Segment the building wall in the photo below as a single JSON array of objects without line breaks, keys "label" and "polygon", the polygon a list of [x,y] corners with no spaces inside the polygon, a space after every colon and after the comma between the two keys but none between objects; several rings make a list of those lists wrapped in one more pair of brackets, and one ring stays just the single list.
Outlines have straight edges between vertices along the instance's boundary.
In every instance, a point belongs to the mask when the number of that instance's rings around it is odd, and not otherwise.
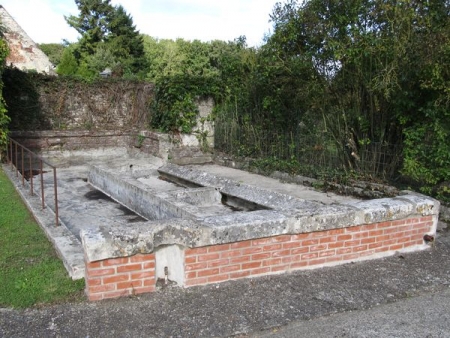
[{"label": "building wall", "polygon": [[51,75],[55,74],[53,67],[46,54],[42,52],[37,45],[27,34],[6,10],[3,6],[0,5],[0,18],[3,25],[7,29],[4,35],[10,49],[10,53],[6,60],[6,65],[16,67],[22,70],[34,70],[40,73],[45,73]]}]

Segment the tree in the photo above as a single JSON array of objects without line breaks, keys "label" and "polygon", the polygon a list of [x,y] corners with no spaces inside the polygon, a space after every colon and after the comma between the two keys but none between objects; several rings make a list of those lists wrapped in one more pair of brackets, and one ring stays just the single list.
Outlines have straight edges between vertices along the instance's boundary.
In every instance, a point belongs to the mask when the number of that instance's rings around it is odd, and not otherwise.
[{"label": "tree", "polygon": [[[373,145],[389,145],[393,155],[390,162],[402,165],[402,174],[421,184],[425,191],[431,191],[429,185],[450,180],[448,168],[450,164],[448,130],[450,122],[449,112],[450,64],[450,2],[438,0],[423,1],[415,0],[388,0],[384,1],[368,0],[343,1],[335,0],[307,0],[301,5],[294,0],[282,4],[278,2],[271,17],[274,24],[274,31],[263,48],[268,58],[273,58],[272,66],[287,70],[278,77],[278,81],[287,84],[278,88],[282,93],[281,97],[300,97],[303,93],[304,111],[311,120],[321,121],[321,130],[333,138],[338,149],[344,149],[351,142],[356,148],[370,150]],[[299,73],[295,67],[299,63],[311,68],[314,72],[307,82],[293,85],[292,80]],[[393,161],[403,155],[403,161]],[[275,102],[280,100],[272,95]]]},{"label": "tree", "polygon": [[108,24],[111,18],[114,8],[110,3],[110,0],[74,0],[80,12],[79,16],[72,15],[68,17],[65,16],[66,22],[78,32],[82,37],[78,41],[80,53],[90,55],[94,54],[98,43],[102,42],[109,33]]},{"label": "tree", "polygon": [[47,55],[51,63],[56,67],[60,62],[64,51],[66,47],[64,44],[60,43],[49,43],[47,44],[39,44],[39,48]]},{"label": "tree", "polygon": [[116,7],[109,20],[108,25],[110,33],[105,37],[105,42],[115,57],[122,62],[125,73],[145,75],[148,67],[144,49],[143,36],[136,30],[131,16],[127,14],[123,7],[120,5]]},{"label": "tree", "polygon": [[65,48],[62,54],[60,62],[57,67],[56,70],[58,74],[63,75],[76,75],[78,70],[78,63],[75,57],[74,53],[75,49],[75,45],[70,45],[66,48]]},{"label": "tree", "polygon": [[[79,16],[75,16],[65,17],[68,24],[79,32],[81,36],[78,42],[78,46],[74,54],[78,64],[84,68],[93,72],[97,71],[98,69],[102,70],[107,67],[111,68],[115,67],[117,72],[129,75],[137,75],[142,77],[145,73],[147,68],[142,38],[134,25],[131,16],[127,14],[122,6],[112,6],[109,0],[74,0],[80,12]],[[105,57],[108,53],[111,56]]]}]

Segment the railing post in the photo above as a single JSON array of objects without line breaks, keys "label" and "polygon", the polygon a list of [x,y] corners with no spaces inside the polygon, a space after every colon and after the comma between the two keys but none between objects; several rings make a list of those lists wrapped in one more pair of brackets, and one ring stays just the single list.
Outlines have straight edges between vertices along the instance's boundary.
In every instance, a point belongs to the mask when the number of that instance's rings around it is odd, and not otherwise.
[{"label": "railing post", "polygon": [[34,195],[33,186],[33,179],[32,162],[32,153],[29,151],[28,150],[29,156],[29,162],[30,178],[30,191],[32,196]]},{"label": "railing post", "polygon": [[44,192],[43,172],[43,162],[41,158],[40,160],[40,175],[41,191],[41,195],[42,209],[45,209]]},{"label": "railing post", "polygon": [[[31,195],[34,195],[33,168],[33,163],[32,161],[35,156],[39,161],[40,178],[41,192],[41,196],[42,208],[46,209],[45,200],[43,170],[43,162],[53,169],[54,191],[55,214],[56,222],[56,226],[59,226],[59,215],[57,185],[57,178],[56,167],[51,164],[47,162],[27,148],[21,145],[17,142],[9,138],[10,143],[9,146],[9,154],[7,151],[7,155],[11,162],[11,170],[15,164],[16,170],[16,178],[19,174],[18,159],[18,146],[21,151],[21,157],[22,161],[21,165],[22,175],[22,185],[24,185],[25,173],[25,162],[24,153],[26,150],[29,155],[30,188],[31,192]],[[15,159],[15,163],[13,163],[13,143],[14,145],[15,153],[14,155]]]},{"label": "railing post", "polygon": [[9,137],[7,138],[8,142],[6,148],[6,153],[7,163],[9,163],[9,155],[10,141]]},{"label": "railing post", "polygon": [[17,143],[15,143],[15,163],[16,173],[16,177],[18,177],[18,166],[17,168],[18,158]]},{"label": "railing post", "polygon": [[13,170],[13,162],[12,155],[13,157],[12,152],[12,144],[13,144],[11,139],[9,139],[10,156],[10,160],[11,170]]},{"label": "railing post", "polygon": [[21,151],[21,165],[22,181],[22,186],[24,186],[24,151],[23,147],[20,147]]},{"label": "railing post", "polygon": [[59,223],[58,218],[59,220],[58,212],[58,208],[57,191],[57,180],[56,169],[57,168],[53,167],[54,185],[55,204],[55,212],[56,222],[56,226],[59,226]]}]

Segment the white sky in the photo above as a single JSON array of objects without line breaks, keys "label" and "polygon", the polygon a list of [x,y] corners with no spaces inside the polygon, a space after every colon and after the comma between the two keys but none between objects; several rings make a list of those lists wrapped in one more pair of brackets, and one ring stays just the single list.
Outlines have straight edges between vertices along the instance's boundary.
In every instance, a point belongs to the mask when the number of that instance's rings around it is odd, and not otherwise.
[{"label": "white sky", "polygon": [[[139,32],[161,39],[171,39],[182,38],[188,40],[198,39],[205,42],[216,39],[230,41],[245,34],[249,46],[261,46],[264,35],[271,32],[269,17],[276,2],[281,0],[110,0],[113,5],[121,4],[133,18],[133,22]],[[36,43],[58,43],[65,39],[73,43],[78,39],[77,32],[66,23],[63,16],[76,15],[80,14],[74,0],[0,0],[0,3]]]}]

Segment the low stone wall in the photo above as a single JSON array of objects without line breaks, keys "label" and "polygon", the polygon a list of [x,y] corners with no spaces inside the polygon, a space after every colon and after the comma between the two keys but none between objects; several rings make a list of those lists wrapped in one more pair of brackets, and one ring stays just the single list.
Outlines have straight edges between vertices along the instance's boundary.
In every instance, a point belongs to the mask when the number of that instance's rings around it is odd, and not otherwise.
[{"label": "low stone wall", "polygon": [[50,159],[57,157],[58,152],[66,157],[70,157],[73,152],[82,151],[88,156],[88,150],[123,148],[134,150],[160,157],[166,160],[168,155],[171,144],[167,135],[165,134],[148,131],[138,131],[134,130],[122,131],[106,131],[73,130],[69,131],[15,131],[11,132],[11,138],[33,151],[41,154]]},{"label": "low stone wall", "polygon": [[[132,152],[139,152],[159,157],[165,161],[169,161],[180,164],[195,164],[211,162],[213,161],[211,153],[202,151],[202,147],[199,143],[195,135],[184,135],[183,139],[175,140],[167,134],[144,130],[59,130],[51,131],[11,131],[10,137],[29,149],[44,156],[48,159],[56,159],[58,162],[58,152],[66,158],[71,156],[75,151],[84,152],[87,158],[89,156],[88,152],[94,150],[121,148],[125,148]],[[82,156],[80,153],[75,156]]]},{"label": "low stone wall", "polygon": [[12,131],[10,137],[31,150],[43,153],[50,151],[62,151],[84,150],[111,147],[124,147],[129,145],[131,136],[137,136],[137,132],[111,131],[100,131],[78,130],[64,131],[59,131]]}]

